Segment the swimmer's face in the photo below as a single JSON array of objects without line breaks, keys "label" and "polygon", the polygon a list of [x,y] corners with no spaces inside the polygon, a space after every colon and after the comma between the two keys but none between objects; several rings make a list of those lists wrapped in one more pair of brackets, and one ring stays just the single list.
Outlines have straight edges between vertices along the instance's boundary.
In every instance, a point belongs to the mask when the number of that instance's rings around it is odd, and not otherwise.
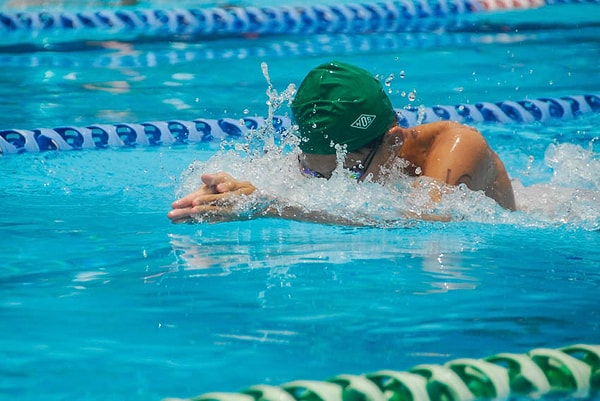
[{"label": "swimmer's face", "polygon": [[300,168],[302,173],[307,176],[321,178],[325,178],[329,179],[331,177],[332,173],[336,166],[336,155],[325,155],[302,153],[299,157]]}]

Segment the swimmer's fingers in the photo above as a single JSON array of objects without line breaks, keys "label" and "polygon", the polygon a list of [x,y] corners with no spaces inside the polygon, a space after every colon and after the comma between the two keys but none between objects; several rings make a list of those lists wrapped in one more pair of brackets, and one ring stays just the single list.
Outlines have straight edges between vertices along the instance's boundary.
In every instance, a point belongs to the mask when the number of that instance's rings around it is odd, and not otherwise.
[{"label": "swimmer's fingers", "polygon": [[228,174],[223,172],[214,174],[205,174],[201,176],[204,183],[199,189],[175,201],[171,205],[173,209],[183,209],[203,204],[212,204],[222,200],[225,201],[232,195],[249,195],[255,191],[256,187],[248,181],[239,181]]},{"label": "swimmer's fingers", "polygon": [[212,174],[203,174],[201,177],[203,184],[200,188],[175,201],[171,205],[173,209],[184,209],[194,205],[204,203],[203,198],[208,195],[226,192],[224,188],[219,189],[218,187],[222,184],[233,179],[233,177],[228,174],[223,172]]},{"label": "swimmer's fingers", "polygon": [[412,220],[420,220],[434,222],[449,222],[452,220],[450,216],[444,215],[438,215],[426,213],[419,213],[411,211],[406,211],[402,213],[405,218]]},{"label": "swimmer's fingers", "polygon": [[211,194],[205,194],[197,195],[192,201],[189,207],[194,207],[206,205],[213,205],[221,207],[229,207],[239,202],[242,197],[252,194],[256,189],[253,185],[248,182],[243,182],[237,181],[233,183],[229,182],[221,184],[220,185],[226,186],[222,192]]},{"label": "swimmer's fingers", "polygon": [[256,188],[253,184],[248,181],[243,181],[237,180],[232,178],[232,179],[223,182],[215,186],[216,191],[220,194],[241,195],[249,195],[254,192]]},{"label": "swimmer's fingers", "polygon": [[[200,195],[195,197],[189,206],[181,208],[176,208],[170,211],[167,216],[174,222],[180,222],[190,220],[195,221],[199,220],[220,221],[228,221],[235,218],[233,212],[234,208],[239,202],[243,202],[243,198],[246,194],[250,194],[254,191],[255,187],[249,188],[244,186],[243,188],[239,188],[232,192],[228,192],[216,194]],[[206,215],[209,219],[199,218],[195,218],[200,215]]]},{"label": "swimmer's fingers", "polygon": [[173,209],[183,209],[191,207],[195,204],[201,203],[203,198],[216,193],[214,190],[205,184],[198,189],[183,197],[175,201],[171,205]]},{"label": "swimmer's fingers", "polygon": [[218,193],[235,192],[247,194],[252,192],[256,189],[250,182],[238,180],[229,174],[224,172],[221,172],[213,174],[203,174],[201,178],[206,187],[214,193]]},{"label": "swimmer's fingers", "polygon": [[[217,172],[219,173],[202,174],[201,179],[204,184],[215,193],[219,192],[216,188],[220,185],[230,181],[236,181],[230,174],[223,172]],[[225,191],[220,191],[221,193]]]},{"label": "swimmer's fingers", "polygon": [[209,221],[226,221],[236,219],[232,212],[233,208],[237,202],[239,202],[241,197],[249,195],[256,191],[256,187],[248,181],[241,181],[224,172],[212,174],[203,174],[201,178],[204,184],[199,189],[172,203],[172,209],[167,216],[173,223],[194,222],[204,219],[195,217],[206,215]]},{"label": "swimmer's fingers", "polygon": [[192,219],[193,211],[192,213],[192,208],[188,207],[189,208],[177,208],[172,210],[168,212],[167,217],[174,223],[182,223],[189,222],[194,219]]},{"label": "swimmer's fingers", "polygon": [[221,194],[217,195],[206,195],[195,197],[187,206],[174,208],[166,215],[172,222],[182,222],[182,220],[186,220],[197,214],[205,212],[213,212],[216,210],[226,210],[231,211],[231,207],[232,203],[230,199],[232,195],[226,195]]},{"label": "swimmer's fingers", "polygon": [[168,216],[174,224],[187,223],[195,223],[200,221],[217,222],[221,222],[235,220],[236,218],[235,214],[232,212],[233,208],[229,206],[207,205],[206,204],[184,209],[175,209],[169,212]]}]

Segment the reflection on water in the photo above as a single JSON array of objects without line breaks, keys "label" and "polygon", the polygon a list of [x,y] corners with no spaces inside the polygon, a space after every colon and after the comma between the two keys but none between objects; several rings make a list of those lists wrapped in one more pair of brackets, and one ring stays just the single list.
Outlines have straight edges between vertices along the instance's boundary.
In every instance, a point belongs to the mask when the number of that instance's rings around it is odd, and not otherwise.
[{"label": "reflection on water", "polygon": [[458,252],[451,254],[439,253],[437,255],[434,253],[423,259],[423,270],[431,274],[432,280],[431,285],[432,289],[426,293],[441,292],[445,292],[455,290],[471,290],[477,288],[477,278],[469,274],[474,267],[461,265],[462,253]]},{"label": "reflection on water", "polygon": [[150,273],[146,278],[147,283],[156,282],[164,276],[183,279],[193,279],[234,275],[244,271],[261,270],[265,272],[265,287],[259,297],[265,298],[264,290],[290,288],[302,281],[301,274],[306,269],[328,269],[328,280],[337,285],[344,282],[345,269],[356,270],[357,275],[373,274],[377,276],[383,273],[398,275],[399,280],[396,284],[388,283],[391,292],[421,295],[458,290],[472,290],[477,288],[479,280],[472,270],[480,268],[482,261],[476,255],[488,246],[475,235],[446,235],[442,233],[430,233],[434,226],[419,229],[382,231],[378,229],[333,227],[293,222],[256,221],[207,226],[190,234],[170,234],[170,240],[174,262]]}]

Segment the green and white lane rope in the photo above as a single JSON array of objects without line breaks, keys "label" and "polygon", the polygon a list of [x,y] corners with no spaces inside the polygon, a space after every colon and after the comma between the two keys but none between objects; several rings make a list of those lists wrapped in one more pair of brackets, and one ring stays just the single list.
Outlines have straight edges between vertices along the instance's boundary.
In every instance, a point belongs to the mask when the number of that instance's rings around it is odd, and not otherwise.
[{"label": "green and white lane rope", "polygon": [[462,358],[449,361],[443,365],[429,364],[418,365],[406,371],[383,370],[361,375],[342,374],[323,381],[297,380],[276,386],[260,384],[252,386],[238,393],[218,392],[205,393],[188,399],[169,398],[162,401],[473,401],[479,399],[507,399],[515,397],[528,397],[538,399],[545,396],[577,398],[595,397],[600,395],[600,345],[577,344],[556,349],[536,348],[524,354],[501,353],[480,359]]}]

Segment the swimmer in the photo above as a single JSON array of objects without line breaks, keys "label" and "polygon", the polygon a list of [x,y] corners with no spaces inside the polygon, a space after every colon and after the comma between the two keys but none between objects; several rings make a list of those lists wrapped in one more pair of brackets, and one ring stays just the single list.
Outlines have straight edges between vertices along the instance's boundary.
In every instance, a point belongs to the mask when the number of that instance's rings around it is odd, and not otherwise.
[{"label": "swimmer", "polygon": [[[328,179],[336,168],[336,144],[346,149],[344,165],[360,183],[367,178],[375,183],[384,181],[392,166],[401,158],[404,174],[415,177],[426,177],[443,185],[454,186],[463,184],[473,191],[481,191],[507,210],[516,210],[512,186],[502,161],[490,147],[480,132],[472,127],[449,121],[433,122],[409,128],[398,127],[396,114],[380,83],[365,70],[342,62],[331,62],[319,66],[309,72],[300,86],[291,107],[300,140],[299,168],[305,176]],[[173,203],[168,216],[174,223],[193,220],[194,216],[202,216],[203,220],[218,221],[237,219],[231,208],[241,196],[253,194],[257,189],[251,182],[239,180],[224,172],[205,174],[201,177],[204,184],[197,190]],[[285,205],[278,205],[276,200],[270,200],[258,216],[286,218],[305,221],[340,223],[352,223],[338,220],[335,216],[326,216]],[[439,201],[443,195],[443,190],[429,190],[432,201]],[[421,179],[415,179],[415,185],[419,185]]]}]

